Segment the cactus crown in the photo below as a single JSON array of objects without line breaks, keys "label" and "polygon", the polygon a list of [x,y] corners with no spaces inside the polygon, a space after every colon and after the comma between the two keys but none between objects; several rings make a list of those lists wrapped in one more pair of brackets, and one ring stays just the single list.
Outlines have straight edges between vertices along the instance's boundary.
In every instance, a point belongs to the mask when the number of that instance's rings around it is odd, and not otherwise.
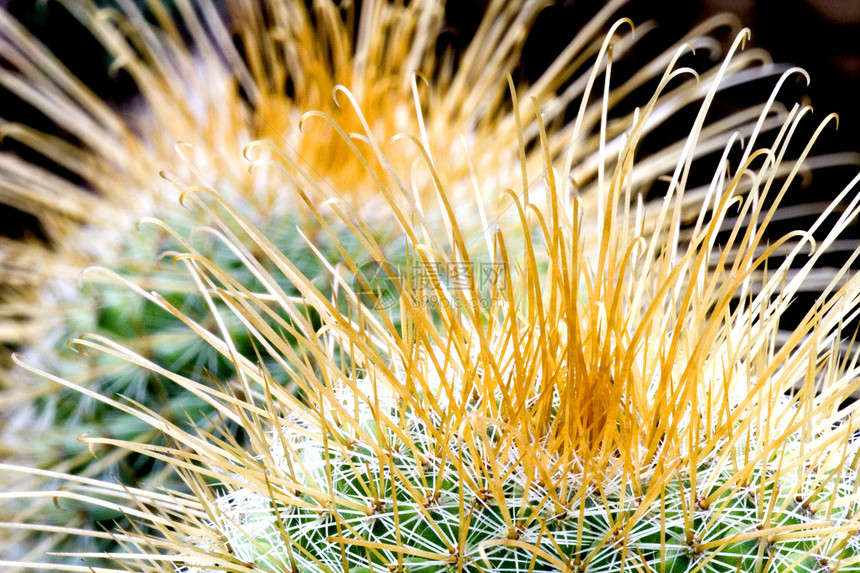
[{"label": "cactus crown", "polygon": [[[761,244],[762,230],[742,223],[761,219],[761,203],[742,201],[736,192],[743,175],[752,175],[766,197],[774,161],[748,162],[728,182],[717,181],[686,243],[676,238],[684,190],[678,186],[648,235],[640,227],[646,217],[623,197],[639,126],[633,125],[602,197],[596,249],[587,253],[583,243],[584,208],[580,200],[564,201],[559,178],[547,170],[545,204],[524,204],[521,195],[508,194],[526,229],[531,216],[540,232],[514,247],[510,230],[493,234],[491,261],[513,271],[493,285],[490,308],[481,308],[477,273],[468,271],[465,290],[449,290],[438,275],[430,278],[437,307],[416,303],[408,280],[400,284],[399,328],[366,310],[349,315],[317,297],[314,305],[326,325],[300,346],[320,367],[308,376],[297,374],[307,403],[275,428],[271,446],[242,471],[256,476],[234,482],[216,501],[212,526],[238,560],[269,570],[320,571],[619,571],[813,571],[858,569],[855,421],[843,401],[857,387],[855,358],[840,358],[841,325],[860,291],[854,277],[809,312],[785,342],[777,343],[781,312],[826,247],[857,212],[857,199],[800,269],[799,279],[788,280],[787,272],[810,238],[802,232],[771,245]],[[450,245],[414,244],[424,270],[454,265],[475,269],[454,221]],[[733,208],[742,213],[727,244],[717,251],[713,240]],[[785,263],[764,273],[762,262],[783,245],[788,247]],[[212,560],[188,567],[189,571],[211,570]],[[779,147],[757,152],[769,158],[780,156]],[[240,304],[232,286],[220,295]]]}]

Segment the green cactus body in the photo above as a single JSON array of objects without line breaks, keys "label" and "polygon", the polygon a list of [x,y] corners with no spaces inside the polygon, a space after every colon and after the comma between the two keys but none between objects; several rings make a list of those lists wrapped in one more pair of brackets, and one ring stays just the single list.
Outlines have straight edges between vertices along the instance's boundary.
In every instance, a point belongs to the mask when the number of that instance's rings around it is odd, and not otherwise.
[{"label": "green cactus body", "polygon": [[[701,492],[690,510],[691,479],[681,471],[672,479],[645,485],[638,495],[623,473],[584,485],[581,474],[567,476],[567,491],[548,492],[519,462],[519,452],[505,438],[500,422],[444,434],[444,420],[404,406],[382,388],[359,380],[357,392],[344,387],[337,395],[345,412],[358,412],[359,427],[349,427],[328,417],[323,440],[318,428],[297,418],[275,437],[270,454],[285,479],[295,481],[302,491],[327,492],[327,496],[284,490],[273,498],[291,500],[272,504],[273,496],[241,489],[216,500],[222,519],[214,526],[239,560],[267,571],[298,571],[302,573],[341,571],[489,572],[570,571],[605,573],[626,570],[663,572],[860,571],[860,539],[855,535],[858,504],[855,470],[847,467],[785,471],[780,466],[798,458],[802,441],[796,433],[787,438],[779,456],[756,466],[744,481],[732,483],[739,475],[725,450],[699,465],[696,473]],[[401,431],[379,434],[375,421],[380,415]],[[191,565],[183,571],[194,573],[213,570]],[[745,446],[733,452],[743,460]],[[833,533],[822,536],[818,528],[829,528]],[[464,405],[478,414],[477,404]]]}]

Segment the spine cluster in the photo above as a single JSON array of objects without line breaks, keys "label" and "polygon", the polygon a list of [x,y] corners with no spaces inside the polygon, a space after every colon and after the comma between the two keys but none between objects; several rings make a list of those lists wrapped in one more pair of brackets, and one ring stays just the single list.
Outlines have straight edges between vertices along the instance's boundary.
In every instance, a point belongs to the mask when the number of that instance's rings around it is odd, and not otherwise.
[{"label": "spine cluster", "polygon": [[[844,457],[858,449],[853,440],[835,467],[818,466],[803,457],[804,440],[795,432],[772,457],[751,462],[745,444],[721,450],[698,465],[695,478],[680,470],[667,479],[634,483],[623,471],[597,480],[582,473],[568,475],[550,491],[539,475],[528,475],[515,444],[501,422],[474,420],[470,427],[447,428],[444,417],[406,405],[382,387],[363,380],[337,393],[338,401],[316,425],[297,417],[275,434],[269,454],[282,478],[294,484],[275,495],[239,489],[216,500],[221,519],[212,524],[238,559],[264,570],[327,573],[331,571],[486,572],[544,572],[577,571],[603,573],[632,569],[651,572],[860,571],[860,540],[854,532],[858,503],[855,461]],[[655,465],[681,462],[657,458],[646,468],[633,469],[640,475],[650,473]],[[215,571],[202,566],[188,566],[184,573]],[[338,415],[352,417],[358,424],[338,424]],[[476,414],[482,409],[467,401],[463,406]],[[739,473],[738,463],[751,464],[751,471]],[[379,418],[386,418],[386,430],[379,430]]]}]

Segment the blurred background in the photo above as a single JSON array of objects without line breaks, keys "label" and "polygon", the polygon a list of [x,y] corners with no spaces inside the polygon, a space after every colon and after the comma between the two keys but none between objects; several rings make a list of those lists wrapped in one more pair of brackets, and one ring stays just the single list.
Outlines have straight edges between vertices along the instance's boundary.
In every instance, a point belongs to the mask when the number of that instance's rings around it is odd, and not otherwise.
[{"label": "blurred background", "polygon": [[[786,88],[786,99],[809,99],[813,105],[817,122],[833,111],[840,115],[839,131],[829,129],[816,148],[818,152],[860,150],[860,0],[675,0],[663,2],[631,0],[618,14],[629,17],[638,24],[653,19],[659,24],[656,42],[670,42],[680,37],[694,25],[715,14],[730,11],[752,30],[752,45],[768,50],[776,62],[791,63],[805,68],[813,77],[808,87],[797,77]],[[136,88],[124,73],[108,73],[109,63],[101,47],[61,5],[53,0],[0,0],[0,6],[13,14],[57,54],[97,95],[119,106],[134,96]],[[526,80],[534,78],[548,65],[581,25],[605,4],[602,0],[557,0],[542,13],[528,42],[519,74]],[[455,47],[466,46],[490,0],[449,0],[447,4],[447,27],[444,40]],[[0,90],[0,107],[3,118],[25,122],[45,131],[56,130],[43,117],[15,98]],[[38,223],[8,207],[0,206],[0,234],[14,237],[39,235]],[[833,174],[839,180],[825,186],[838,190],[854,173]],[[756,86],[758,100],[772,88],[776,78],[767,86]],[[653,57],[654,50],[638,50],[644,58]],[[176,0],[162,0],[170,9]],[[107,5],[118,0],[97,0]],[[30,153],[25,149],[15,149],[23,155]],[[627,67],[638,65],[634,57]],[[4,149],[15,145],[3,142]],[[147,0],[132,0],[144,5]]]}]

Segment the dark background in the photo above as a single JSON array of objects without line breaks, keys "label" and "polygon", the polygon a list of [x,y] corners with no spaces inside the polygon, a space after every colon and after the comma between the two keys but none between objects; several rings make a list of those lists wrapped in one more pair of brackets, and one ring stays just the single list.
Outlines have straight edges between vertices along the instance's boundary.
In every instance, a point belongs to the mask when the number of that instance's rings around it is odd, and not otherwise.
[{"label": "dark background", "polygon": [[[817,109],[838,112],[843,121],[840,128],[848,145],[860,149],[860,4],[860,0],[680,0],[664,2],[651,0],[632,0],[618,15],[631,17],[636,23],[654,18],[661,26],[661,36],[672,39],[712,14],[731,11],[752,31],[752,44],[767,49],[777,62],[787,62],[806,68],[814,79],[808,91]],[[104,58],[97,43],[89,39],[82,27],[53,0],[0,0],[0,4],[26,24],[99,94],[109,100],[121,101],[133,94],[134,86],[123,77],[108,77],[103,66]],[[603,0],[559,0],[546,9],[536,24],[537,31],[530,39],[524,65],[533,71],[551,60],[581,24],[603,5]],[[449,0],[447,8],[450,35],[455,43],[466,43],[489,0]],[[1,115],[10,119],[9,109],[4,107]]]}]

